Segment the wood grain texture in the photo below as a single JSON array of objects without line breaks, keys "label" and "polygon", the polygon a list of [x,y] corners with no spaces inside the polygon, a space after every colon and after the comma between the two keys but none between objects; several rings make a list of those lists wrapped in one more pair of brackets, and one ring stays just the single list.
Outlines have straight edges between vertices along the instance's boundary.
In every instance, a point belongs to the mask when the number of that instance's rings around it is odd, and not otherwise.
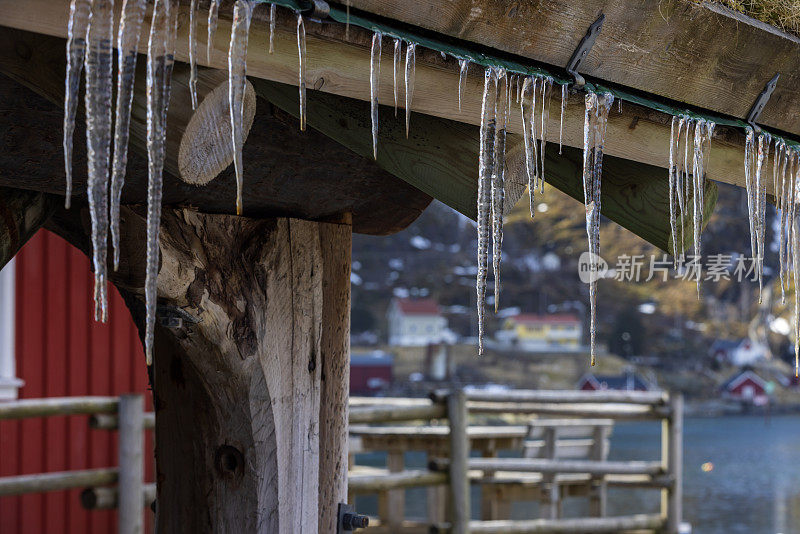
[{"label": "wood grain texture", "polygon": [[[318,24],[308,21],[306,87],[369,102],[369,53],[370,33],[355,27],[350,27],[350,39],[345,41],[344,28],[337,24]],[[463,109],[459,111],[457,99],[458,83],[458,66],[454,60],[443,60],[437,52],[417,50],[415,93],[412,108],[416,112],[472,124],[479,124],[483,74],[473,67],[465,85]],[[610,113],[605,154],[666,168],[669,154],[670,118],[662,113],[625,102],[620,113]],[[298,62],[294,16],[279,8],[279,22],[275,35],[275,53],[269,54],[266,9],[257,12],[251,28],[248,52],[248,76],[296,85]],[[2,25],[50,35],[65,36],[68,7],[68,0],[0,0],[0,12],[4,15]],[[743,186],[744,136],[734,129],[720,127],[716,130],[707,168],[707,178]],[[583,95],[571,95],[565,114],[564,142],[569,146],[582,147],[584,107]],[[226,68],[230,29],[229,12],[222,12],[209,67]],[[379,101],[387,103],[393,101],[391,53],[384,53],[382,59]],[[176,58],[180,61],[188,61],[186,13],[179,29]],[[511,132],[521,133],[521,122],[518,107],[512,105]],[[547,32],[562,39],[568,17],[560,15],[561,24]],[[554,112],[550,116],[549,132],[558,132],[559,114]],[[433,18],[443,17],[454,0],[443,3]],[[532,26],[540,30],[547,27],[534,18]],[[400,2],[401,9],[418,3]],[[32,10],[42,15],[35,18],[28,16]],[[411,116],[411,129],[415,128],[415,115]],[[511,12],[520,3],[508,4]],[[566,4],[556,3],[559,10],[565,9]],[[200,23],[201,44],[205,33]],[[200,54],[201,63],[206,64],[205,54]],[[514,34],[513,41],[521,41],[519,34]],[[311,105],[308,110],[309,117],[315,112]],[[574,45],[571,41],[568,47],[572,52]],[[640,62],[650,61],[645,55]],[[581,34],[587,25],[581,25]]]},{"label": "wood grain texture", "polygon": [[[344,450],[347,390],[347,318],[350,227],[284,218],[257,219],[166,209],[162,218],[161,246],[162,258],[158,280],[159,316],[176,314],[184,318],[180,328],[157,327],[152,382],[155,400],[158,501],[157,528],[166,532],[204,532],[317,533],[319,516],[328,521],[346,486]],[[120,288],[141,332],[144,306],[140,280],[125,279],[119,272],[111,277]],[[88,235],[75,216],[56,215],[50,225],[84,251],[88,251]],[[142,213],[123,206],[126,233],[144,225]],[[326,396],[332,405],[321,411],[322,373],[326,370]],[[325,422],[325,448],[339,453],[320,455],[321,422]],[[331,485],[321,489],[321,472]],[[326,289],[322,281],[330,279],[333,285]],[[123,249],[123,257],[138,251]],[[82,215],[87,208],[76,204]],[[323,255],[323,239],[329,248]]]},{"label": "wood grain texture", "polygon": [[352,228],[349,224],[320,226],[319,232],[323,273],[322,288],[322,327],[320,352],[321,386],[319,416],[319,441],[320,445],[319,472],[319,533],[335,532],[338,515],[338,503],[347,502],[348,440],[349,375],[350,371],[350,281]]},{"label": "wood grain texture", "polygon": [[766,83],[779,71],[781,79],[760,120],[764,125],[800,135],[800,96],[795,89],[800,79],[800,39],[712,2],[685,0],[586,0],[579,2],[547,0],[509,2],[504,0],[448,0],[433,2],[410,0],[352,0],[351,7],[419,27],[521,56],[559,68],[564,67],[589,26],[602,12],[607,18],[592,50],[580,68],[582,74],[694,106],[743,119]]},{"label": "wood grain texture", "polygon": [[[415,220],[430,202],[430,197],[381,169],[371,159],[359,157],[317,131],[300,132],[297,120],[259,99],[256,117],[243,153],[245,168],[244,208],[247,216],[267,216],[286,215],[317,220],[338,219],[343,213],[352,213],[354,232],[383,235],[399,231]],[[6,111],[0,118],[4,151],[0,151],[0,184],[64,195],[62,132],[63,114],[64,39],[0,27],[0,72],[35,91],[39,97],[3,76],[0,80]],[[163,201],[165,206],[194,208],[211,213],[235,213],[235,176],[231,165],[205,187],[197,187],[178,179],[178,146],[190,115],[185,113],[186,108],[177,107],[169,125],[175,136],[167,155],[165,180]],[[123,197],[123,204],[140,204],[146,201],[147,174],[145,140],[146,125],[144,108],[136,106],[132,117],[131,148]],[[86,183],[84,130],[81,112],[74,138],[75,197],[84,196]],[[201,68],[199,89],[209,91],[227,79],[226,72]],[[176,81],[188,80],[188,65],[176,64]],[[176,82],[176,93],[188,99],[188,89]],[[144,93],[144,86],[139,84],[136,93]]]}]

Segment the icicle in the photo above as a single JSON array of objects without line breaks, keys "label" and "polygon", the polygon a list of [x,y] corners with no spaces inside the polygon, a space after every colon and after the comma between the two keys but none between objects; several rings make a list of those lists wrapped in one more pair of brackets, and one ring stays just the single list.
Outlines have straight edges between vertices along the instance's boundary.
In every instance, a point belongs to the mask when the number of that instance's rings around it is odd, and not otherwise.
[{"label": "icicle", "polygon": [[118,57],[117,93],[110,201],[110,225],[112,240],[114,269],[117,270],[119,263],[119,244],[120,240],[119,219],[121,197],[126,171],[130,121],[139,38],[146,7],[146,0],[124,0],[117,41]]},{"label": "icicle", "polygon": [[675,131],[678,121],[678,117],[673,116],[671,123],[671,131],[669,151],[669,205],[671,233],[673,244],[673,254],[674,266],[677,270],[678,246],[678,238],[676,212],[677,212],[677,186],[675,160],[676,147],[675,142]]},{"label": "icicle", "polygon": [[506,129],[511,88],[505,70],[499,69],[495,73],[497,87],[495,108],[496,112],[496,132],[493,150],[493,159],[494,163],[491,181],[491,205],[493,266],[494,282],[494,301],[495,313],[498,309],[500,292],[500,274],[501,254],[503,235],[503,219],[505,188],[505,155]]},{"label": "icicle", "polygon": [[685,215],[686,193],[684,185],[686,178],[685,174],[681,171],[680,152],[681,133],[686,122],[686,117],[680,117],[678,123],[675,142],[675,182],[677,201],[680,215],[679,224],[679,254],[676,254],[675,261],[676,270],[678,261],[683,255],[683,246],[685,242]]},{"label": "icicle", "polygon": [[302,14],[297,14],[297,38],[298,46],[299,68],[298,74],[299,78],[300,126],[300,131],[305,131],[306,127],[306,88],[305,81],[306,59],[306,34]]},{"label": "icicle", "polygon": [[415,59],[416,43],[408,43],[406,50],[405,67],[405,101],[406,123],[406,135],[408,139],[410,128],[411,104],[412,104],[415,81]]},{"label": "icicle", "polygon": [[243,210],[242,200],[243,178],[243,169],[242,152],[244,139],[243,126],[244,98],[246,83],[246,62],[249,30],[254,4],[253,0],[237,0],[234,7],[234,11],[228,60],[229,79],[228,84],[228,90],[232,138],[232,144],[234,151],[234,163],[237,187],[236,202],[236,213],[241,216]]},{"label": "icicle", "polygon": [[378,96],[380,76],[380,63],[382,36],[381,32],[375,32],[373,35],[370,60],[370,92],[371,114],[372,129],[373,155],[374,159],[377,159],[378,125]]},{"label": "icicle", "polygon": [[[705,138],[709,131],[709,125],[713,124],[701,119],[695,123],[692,175],[693,179],[693,222],[694,254],[697,258],[701,258],[701,236],[703,216],[705,171],[704,170],[704,154]],[[700,297],[701,278],[698,276],[696,281],[698,298]]]},{"label": "icicle", "polygon": [[111,126],[111,113],[113,70],[113,58],[112,53],[114,0],[93,0],[85,59],[86,79],[86,92],[85,96],[88,176],[87,187],[92,229],[93,263],[95,278],[94,298],[95,304],[95,319],[103,322],[107,321],[106,275],[106,262],[108,223],[108,199],[109,169],[112,131]]},{"label": "icicle", "polygon": [[211,62],[211,55],[213,48],[213,43],[218,21],[218,13],[221,0],[212,0],[210,1],[207,25],[207,61]]},{"label": "icicle", "polygon": [[533,181],[534,172],[533,167],[535,164],[530,132],[530,115],[526,119],[525,103],[527,94],[530,90],[533,84],[533,77],[526,77],[523,83],[520,96],[520,112],[522,120],[523,140],[525,152],[526,174],[527,172],[530,206],[531,215],[533,218],[534,210],[534,196],[533,192],[534,188]]},{"label": "icicle", "polygon": [[568,86],[565,84],[561,86],[561,96],[560,119],[559,144],[559,155],[563,154],[562,153],[563,136],[564,120],[568,96]]},{"label": "icicle", "polygon": [[692,188],[692,182],[689,171],[689,146],[692,139],[692,128],[696,126],[694,119],[687,118],[685,122],[683,161],[683,173],[682,194],[684,200],[682,210],[683,215],[682,219],[683,231],[684,238],[688,232],[686,227],[689,223],[687,220],[687,216],[690,211],[689,207],[689,203],[692,198],[693,193]]},{"label": "icicle", "polygon": [[67,57],[67,62],[65,84],[65,109],[63,138],[66,180],[65,208],[69,209],[71,200],[72,188],[72,169],[73,137],[77,112],[81,73],[83,69],[86,52],[86,44],[92,0],[71,0],[70,15],[68,24]]},{"label": "icicle", "polygon": [[484,87],[481,112],[479,160],[479,175],[477,200],[478,246],[478,269],[476,286],[477,292],[478,329],[479,344],[478,349],[479,355],[483,355],[483,338],[485,327],[485,300],[488,265],[489,222],[490,214],[490,183],[493,172],[494,142],[496,124],[495,119],[495,109],[497,85],[492,67],[487,67],[484,76]]},{"label": "icicle", "polygon": [[[599,256],[599,227],[601,207],[601,185],[603,152],[608,113],[613,103],[613,96],[609,93],[599,96],[593,93],[588,93],[585,98],[586,104],[584,131],[583,181],[586,211],[586,225],[589,244],[590,261],[596,261]],[[591,364],[595,365],[596,309],[596,301],[597,281],[593,279],[590,283],[590,340]]]},{"label": "icicle", "polygon": [[795,219],[790,221],[794,238],[793,248],[792,246],[793,262],[794,296],[795,300],[795,375],[797,377],[800,370],[800,241],[797,239],[800,234],[800,226],[797,220]]},{"label": "icicle", "polygon": [[459,112],[461,112],[462,108],[463,93],[469,67],[469,59],[459,59],[459,86],[458,90],[459,106]]},{"label": "icicle", "polygon": [[747,195],[749,227],[750,231],[751,251],[751,256],[754,262],[757,256],[756,241],[756,225],[755,227],[756,218],[755,214],[756,210],[755,200],[756,200],[754,177],[752,175],[755,156],[755,132],[749,125],[746,129],[745,159],[744,164],[745,184]]},{"label": "icicle", "polygon": [[781,143],[781,148],[780,153],[782,157],[782,164],[779,175],[779,180],[774,183],[776,202],[776,206],[780,209],[779,230],[779,271],[781,291],[781,303],[785,305],[785,299],[786,249],[785,241],[786,231],[785,231],[787,207],[788,200],[786,197],[786,177],[787,165],[789,160],[790,152],[785,143]]},{"label": "icicle", "polygon": [[530,137],[533,150],[534,162],[533,170],[534,176],[534,188],[529,192],[530,196],[531,217],[533,217],[533,202],[534,190],[539,187],[540,174],[539,169],[538,132],[536,116],[537,102],[537,89],[543,79],[535,77],[533,81],[533,86],[531,100],[530,133]]},{"label": "icicle", "polygon": [[547,133],[550,111],[550,104],[552,96],[552,90],[553,78],[547,77],[543,79],[541,95],[542,95],[542,124],[541,135],[540,154],[541,162],[540,185],[540,190],[542,193],[545,181],[545,175],[544,171],[546,151]]},{"label": "icicle", "polygon": [[194,111],[197,107],[197,12],[197,4],[198,0],[191,0],[190,5],[189,40],[190,75],[189,84],[192,108]]},{"label": "icicle", "polygon": [[350,0],[345,0],[346,8],[346,25],[345,40],[349,40],[350,15]]},{"label": "icicle", "polygon": [[766,181],[763,170],[765,158],[768,161],[771,138],[769,134],[762,132],[758,137],[758,149],[756,163],[755,188],[756,195],[756,246],[757,250],[756,261],[756,269],[759,282],[759,303],[761,303],[763,294],[763,270],[764,244],[766,224]]},{"label": "icicle", "polygon": [[398,108],[398,79],[400,72],[400,60],[402,53],[401,40],[395,37],[394,42],[393,68],[394,110],[394,115],[397,116]]},{"label": "icicle", "polygon": [[148,365],[152,365],[154,327],[156,315],[157,285],[159,258],[159,227],[160,227],[163,168],[166,144],[166,123],[170,92],[170,82],[174,60],[175,38],[177,30],[178,5],[174,0],[155,0],[148,44],[147,75],[147,138],[148,160],[147,237],[146,281],[145,286],[146,311],[145,350]]},{"label": "icicle", "polygon": [[276,25],[276,4],[272,3],[270,6],[269,31],[269,54],[274,54],[274,37]]}]

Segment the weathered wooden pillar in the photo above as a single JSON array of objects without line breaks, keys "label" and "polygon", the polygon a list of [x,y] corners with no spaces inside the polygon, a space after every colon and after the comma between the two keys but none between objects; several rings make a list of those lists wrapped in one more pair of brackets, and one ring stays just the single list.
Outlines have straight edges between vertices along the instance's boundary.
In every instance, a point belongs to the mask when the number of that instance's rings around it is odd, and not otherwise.
[{"label": "weathered wooden pillar", "polygon": [[346,500],[346,458],[349,319],[350,226],[285,219],[254,220],[224,215],[205,215],[187,210],[166,213],[162,220],[162,259],[159,280],[159,325],[156,329],[153,381],[156,414],[157,524],[160,532],[271,533],[304,533],[331,532],[338,503]]}]

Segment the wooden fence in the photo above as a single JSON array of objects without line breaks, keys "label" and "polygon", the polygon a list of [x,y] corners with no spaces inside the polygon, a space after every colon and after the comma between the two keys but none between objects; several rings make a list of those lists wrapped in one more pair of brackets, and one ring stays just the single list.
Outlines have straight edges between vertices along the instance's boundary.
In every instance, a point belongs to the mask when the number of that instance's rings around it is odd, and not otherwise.
[{"label": "wooden fence", "polygon": [[[452,391],[437,391],[428,399],[379,399],[357,398],[351,399],[351,472],[348,486],[351,495],[377,493],[379,497],[379,519],[372,522],[374,532],[404,532],[497,533],[657,531],[677,534],[681,520],[682,419],[683,397],[659,392],[508,391],[499,393]],[[662,448],[660,461],[607,461],[609,428],[615,420],[662,420]],[[607,486],[652,488],[662,491],[660,514],[635,514],[613,517],[606,516]],[[411,487],[428,487],[428,521],[404,520],[404,489]],[[496,517],[499,510],[509,513],[508,499],[541,501],[543,519],[514,521]],[[469,426],[469,415],[525,414],[535,417],[530,425],[508,426]],[[592,518],[565,519],[560,516],[563,496],[588,496]],[[353,467],[353,451],[386,450],[388,471]],[[430,459],[428,469],[404,469],[403,456],[406,450],[427,450]],[[481,520],[471,520],[469,492],[471,483],[482,485]],[[496,458],[497,450],[517,448],[529,451],[523,458]],[[392,426],[387,423],[437,420],[446,424],[415,426]],[[590,439],[567,439],[579,426],[591,429]],[[585,451],[589,458],[575,459],[561,457],[558,450]],[[471,450],[481,452],[481,458],[470,457]],[[362,423],[384,423],[380,426],[367,426]],[[534,433],[544,439],[530,440]]]},{"label": "wooden fence", "polygon": [[124,395],[120,397],[76,397],[32,399],[0,403],[0,420],[71,415],[88,415],[91,428],[119,431],[118,467],[0,477],[0,496],[18,495],[78,488],[86,488],[81,495],[81,504],[89,509],[103,509],[118,508],[118,533],[123,534],[141,534],[144,530],[144,507],[151,506],[155,499],[155,484],[144,484],[144,430],[154,428],[154,414],[144,412],[143,395]]},{"label": "wooden fence", "polygon": [[[676,534],[681,520],[682,396],[648,392],[517,391],[494,393],[455,391],[436,391],[429,399],[350,399],[351,455],[360,448],[389,451],[389,471],[352,469],[348,484],[350,495],[379,493],[380,517],[369,530],[376,532],[517,533],[658,531]],[[4,477],[0,477],[0,497],[84,487],[80,502],[88,509],[119,509],[118,531],[122,534],[141,534],[144,529],[143,508],[155,502],[155,485],[144,483],[144,430],[154,428],[154,413],[145,413],[142,395],[127,395],[120,397],[89,397],[30,399],[0,404],[0,420],[65,415],[88,415],[91,428],[119,431],[119,467]],[[606,460],[609,421],[660,419],[662,423],[662,456],[660,462],[614,462]],[[606,493],[609,485],[660,489],[662,496],[660,513],[606,517]],[[403,520],[405,488],[429,487],[429,521],[414,523]],[[515,521],[495,517],[511,498],[542,501],[547,518]],[[519,414],[536,416],[531,425],[477,426],[468,424],[471,414]],[[561,501],[564,496],[581,495],[589,497],[594,518],[561,519]],[[430,461],[427,469],[404,469],[403,452],[415,448],[429,451]],[[492,519],[471,520],[470,484],[479,484],[485,489],[481,512]],[[496,451],[507,447],[528,450],[523,458],[496,458]],[[557,451],[589,450],[589,459],[562,458]],[[386,423],[442,420],[446,425],[390,426]],[[575,439],[574,427],[591,427],[592,439]],[[480,450],[483,458],[470,457],[472,450]],[[541,419],[541,415],[574,419]]]}]

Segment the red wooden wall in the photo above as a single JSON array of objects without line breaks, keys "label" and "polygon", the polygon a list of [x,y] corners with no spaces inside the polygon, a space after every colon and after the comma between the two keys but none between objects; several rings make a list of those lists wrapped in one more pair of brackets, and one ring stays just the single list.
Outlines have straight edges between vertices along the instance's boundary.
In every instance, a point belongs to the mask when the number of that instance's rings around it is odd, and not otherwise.
[{"label": "red wooden wall", "polygon": [[[145,394],[147,406],[151,409],[143,352],[136,329],[119,294],[113,286],[109,286],[109,320],[107,324],[95,323],[92,317],[93,279],[86,256],[60,238],[46,231],[40,231],[16,257],[16,354],[17,376],[26,382],[20,390],[20,398],[95,395],[116,395],[135,392]],[[0,422],[0,476],[115,466],[117,462],[117,437],[115,432],[89,429],[87,416],[71,416]],[[112,511],[85,511],[79,503],[80,489],[14,497],[0,497],[0,534],[112,533],[116,531],[116,513]],[[146,477],[152,481],[152,453],[147,453]],[[148,434],[145,449],[151,451],[152,436]]]}]

